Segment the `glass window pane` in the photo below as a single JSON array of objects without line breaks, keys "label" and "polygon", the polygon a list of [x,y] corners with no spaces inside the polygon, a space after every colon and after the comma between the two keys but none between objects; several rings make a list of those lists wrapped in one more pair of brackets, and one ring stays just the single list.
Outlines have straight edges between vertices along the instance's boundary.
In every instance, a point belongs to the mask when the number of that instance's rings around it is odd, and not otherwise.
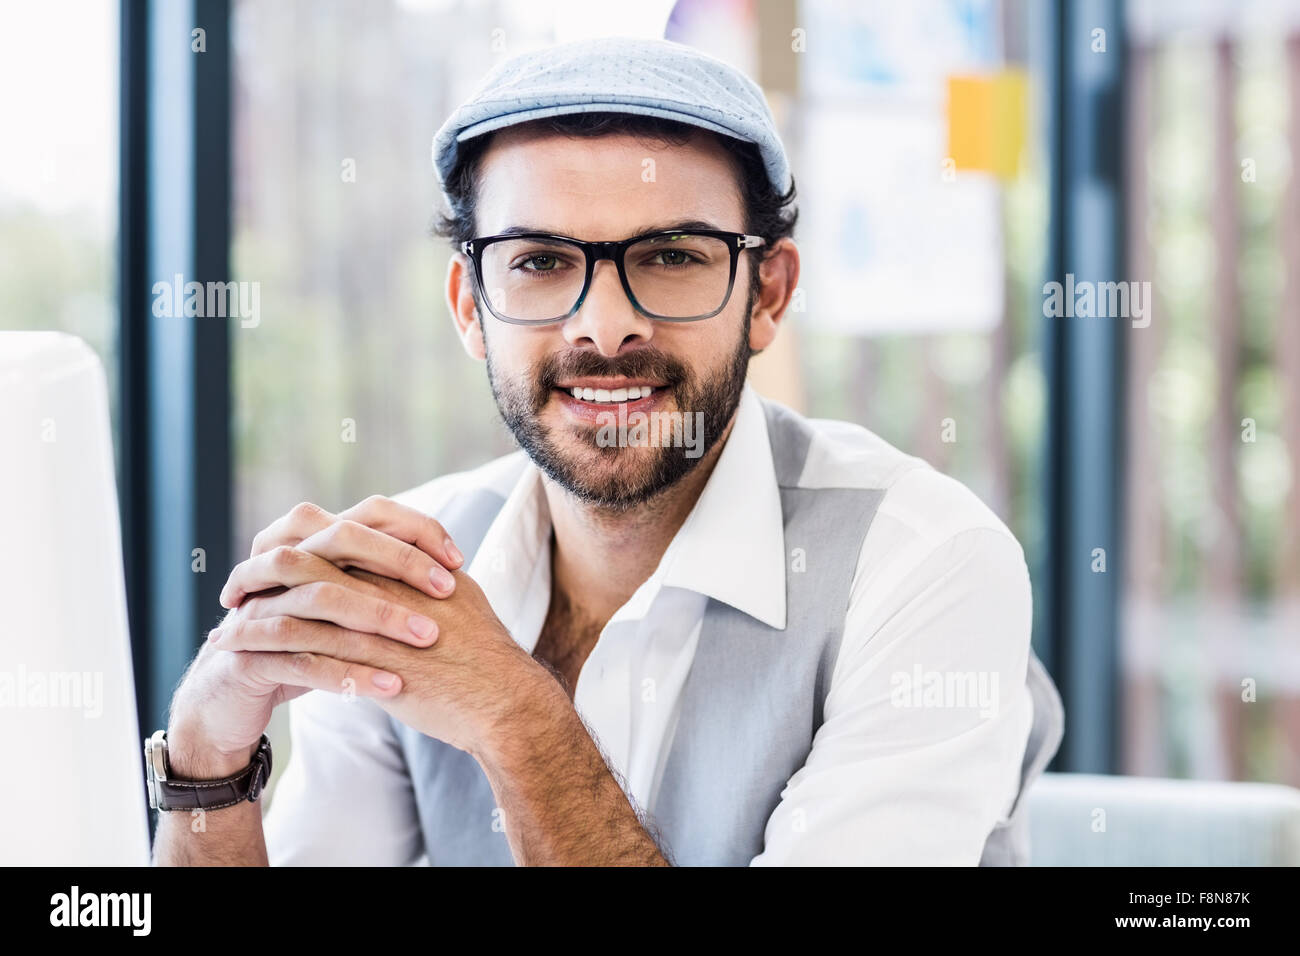
[{"label": "glass window pane", "polygon": [[4,132],[3,154],[0,158],[0,330],[60,330],[84,338],[100,357],[108,377],[116,435],[117,399],[115,260],[117,218],[118,104],[118,5],[90,0],[52,0],[40,3],[7,5],[0,42],[0,127]]},{"label": "glass window pane", "polygon": [[495,21],[490,6],[458,9],[456,30],[447,29],[449,4],[381,3],[237,2],[234,6],[234,267],[236,278],[260,283],[261,320],[256,327],[233,328],[236,544],[245,549],[255,533],[302,498],[341,509],[372,493],[390,494],[508,451],[482,367],[465,356],[447,313],[442,285],[450,246],[428,235],[438,193],[428,153],[436,126],[466,92],[457,77],[476,77],[484,62],[466,63],[465,35],[489,36]]},{"label": "glass window pane", "polygon": [[1169,22],[1144,35],[1132,54],[1129,109],[1135,118],[1130,165],[1130,272],[1153,283],[1154,305],[1152,323],[1130,335],[1127,512],[1128,569],[1124,641],[1124,767],[1136,774],[1260,780],[1300,784],[1300,379],[1300,237],[1295,218],[1300,161],[1300,42],[1281,29],[1254,29],[1220,37]]}]

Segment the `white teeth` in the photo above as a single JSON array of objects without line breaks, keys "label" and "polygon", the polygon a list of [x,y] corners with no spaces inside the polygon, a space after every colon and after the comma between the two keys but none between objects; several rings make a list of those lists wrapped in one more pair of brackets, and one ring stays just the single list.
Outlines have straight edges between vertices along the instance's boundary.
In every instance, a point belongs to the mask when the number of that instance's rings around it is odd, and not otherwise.
[{"label": "white teeth", "polygon": [[582,387],[572,387],[570,391],[574,398],[588,402],[611,403],[620,403],[626,401],[634,401],[649,396],[655,389],[651,386],[634,386],[611,390]]}]

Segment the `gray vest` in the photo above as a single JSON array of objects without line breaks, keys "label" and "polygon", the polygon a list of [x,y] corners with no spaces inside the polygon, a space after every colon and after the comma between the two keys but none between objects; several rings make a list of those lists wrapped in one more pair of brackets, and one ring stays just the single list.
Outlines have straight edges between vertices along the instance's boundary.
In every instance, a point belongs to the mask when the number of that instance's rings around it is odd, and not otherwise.
[{"label": "gray vest", "polygon": [[[720,601],[709,598],[694,659],[681,693],[680,714],[654,805],[647,808],[668,858],[679,865],[744,865],[763,850],[765,825],[790,777],[804,764],[823,719],[823,706],[842,636],[851,583],[862,542],[884,493],[878,489],[798,487],[812,435],[808,422],[787,408],[763,399],[782,505],[786,555],[801,549],[806,569],[787,572],[787,629],[777,630]],[[410,774],[429,862],[433,865],[514,865],[487,777],[471,755],[392,720]],[[1028,681],[1034,700],[1034,723],[1022,765],[1021,788],[1012,815],[988,836],[981,865],[1023,865],[1029,861],[1025,790],[1055,753],[1063,731],[1063,712],[1055,687],[1031,651]],[[500,495],[478,488],[454,499],[437,515],[469,562],[504,501]]]}]

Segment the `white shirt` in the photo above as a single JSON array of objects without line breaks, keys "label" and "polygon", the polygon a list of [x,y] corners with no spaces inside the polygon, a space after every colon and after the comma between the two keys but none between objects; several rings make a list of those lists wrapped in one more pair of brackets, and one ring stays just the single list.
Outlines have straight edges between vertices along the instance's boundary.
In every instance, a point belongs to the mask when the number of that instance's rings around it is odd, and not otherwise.
[{"label": "white shirt", "polygon": [[[1031,628],[1030,585],[1021,547],[1000,520],[968,489],[856,424],[813,419],[816,432],[800,484],[886,490],[860,550],[843,635],[819,728],[806,764],[791,777],[765,830],[764,848],[751,864],[976,864],[991,829],[1011,811],[1033,714],[1025,679]],[[638,807],[653,807],[708,598],[715,598],[780,629],[786,621],[783,520],[764,414],[757,393],[746,385],[733,430],[702,493],[654,572],[607,623],[579,673],[573,703]],[[265,824],[271,864],[408,864],[425,852],[411,783],[386,715],[374,702],[314,691],[290,702],[292,755],[272,797]],[[518,451],[473,470],[445,476],[398,497],[432,514],[452,495],[476,484],[496,488],[507,498],[468,569],[515,640],[531,653],[539,637],[550,599],[549,513],[539,470]],[[971,675],[989,695],[922,697],[939,684],[930,675]]]}]

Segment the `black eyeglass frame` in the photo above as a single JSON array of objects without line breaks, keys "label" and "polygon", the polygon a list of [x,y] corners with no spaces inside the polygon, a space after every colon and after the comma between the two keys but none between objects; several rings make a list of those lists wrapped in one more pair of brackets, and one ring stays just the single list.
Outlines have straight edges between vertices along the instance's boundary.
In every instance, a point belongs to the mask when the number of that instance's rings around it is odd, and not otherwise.
[{"label": "black eyeglass frame", "polygon": [[[471,239],[462,243],[460,249],[473,263],[475,284],[481,300],[494,317],[505,323],[524,326],[545,326],[565,321],[580,310],[590,289],[596,262],[607,259],[614,262],[623,288],[630,302],[639,313],[657,321],[680,322],[698,321],[716,316],[727,306],[733,291],[740,251],[765,246],[766,240],[762,237],[727,231],[703,229],[672,229],[653,231],[618,241],[585,241],[562,235],[532,232],[528,233],[509,233]],[[650,311],[641,305],[632,290],[625,270],[624,257],[628,247],[649,239],[676,235],[705,236],[724,240],[730,252],[729,275],[727,289],[721,304],[711,312],[689,317],[664,316]],[[498,241],[537,239],[563,242],[578,247],[585,254],[584,286],[569,313],[549,319],[529,320],[503,316],[495,310],[483,285],[481,260],[484,249]]]}]

